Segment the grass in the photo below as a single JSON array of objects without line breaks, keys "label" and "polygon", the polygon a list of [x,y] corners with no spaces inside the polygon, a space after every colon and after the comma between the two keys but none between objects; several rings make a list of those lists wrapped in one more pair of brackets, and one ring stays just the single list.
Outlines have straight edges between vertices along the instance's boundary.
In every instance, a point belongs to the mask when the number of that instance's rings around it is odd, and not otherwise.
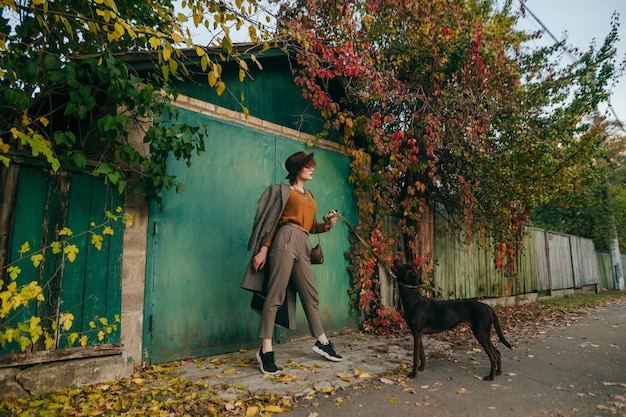
[{"label": "grass", "polygon": [[589,293],[583,293],[544,299],[540,299],[537,303],[539,307],[551,310],[567,312],[568,313],[575,313],[590,308],[596,307],[621,299],[626,298],[626,292],[622,291],[603,291],[597,294]]}]

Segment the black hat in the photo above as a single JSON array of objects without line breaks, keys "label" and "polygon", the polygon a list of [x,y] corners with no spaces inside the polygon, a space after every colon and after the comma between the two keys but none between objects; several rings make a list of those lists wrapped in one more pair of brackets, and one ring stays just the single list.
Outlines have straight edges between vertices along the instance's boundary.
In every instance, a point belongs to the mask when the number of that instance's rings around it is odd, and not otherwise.
[{"label": "black hat", "polygon": [[313,160],[314,156],[314,152],[307,155],[304,151],[299,151],[289,156],[285,162],[285,167],[289,174],[284,178],[289,179],[290,175],[295,174],[303,167],[308,163]]}]

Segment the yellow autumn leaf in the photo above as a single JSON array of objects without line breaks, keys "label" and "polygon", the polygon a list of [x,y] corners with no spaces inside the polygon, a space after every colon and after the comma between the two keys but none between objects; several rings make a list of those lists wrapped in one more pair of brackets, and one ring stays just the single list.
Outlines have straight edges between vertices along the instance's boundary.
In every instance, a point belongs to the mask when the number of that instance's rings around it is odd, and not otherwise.
[{"label": "yellow autumn leaf", "polygon": [[72,236],[73,234],[72,230],[67,227],[63,227],[59,232],[59,235],[62,236]]},{"label": "yellow autumn leaf", "polygon": [[[213,71],[215,71],[218,78],[222,76],[223,70],[222,66],[219,64],[214,64],[213,67]],[[220,54],[220,58],[221,56],[223,60],[227,59]]]},{"label": "yellow autumn leaf", "polygon": [[246,409],[245,417],[252,417],[256,416],[259,412],[259,407],[257,406],[251,406]]},{"label": "yellow autumn leaf", "polygon": [[362,372],[358,370],[355,370],[355,376],[356,376],[362,379],[369,378],[372,376],[367,373],[363,372]]},{"label": "yellow autumn leaf", "polygon": [[286,411],[284,408],[276,405],[267,405],[264,410],[267,412],[272,413],[282,413]]},{"label": "yellow autumn leaf", "polygon": [[113,10],[113,12],[118,13],[120,13],[119,12],[116,5],[114,0],[104,0],[104,4]]},{"label": "yellow autumn leaf", "polygon": [[214,87],[217,82],[217,78],[214,72],[209,72],[208,75],[208,82],[210,87]]},{"label": "yellow autumn leaf", "polygon": [[43,255],[41,254],[37,254],[32,256],[31,257],[31,262],[32,262],[34,267],[36,268],[39,267],[40,264],[43,259]]},{"label": "yellow autumn leaf", "polygon": [[216,85],[216,94],[217,92],[218,96],[221,96],[225,90],[226,86],[224,82],[220,81],[218,81]]},{"label": "yellow autumn leaf", "polygon": [[17,266],[12,266],[6,269],[9,274],[10,278],[14,280],[18,277],[21,272],[21,269]]},{"label": "yellow autumn leaf", "polygon": [[67,245],[64,249],[63,251],[70,263],[73,263],[76,259],[77,254],[79,253],[79,248],[75,246],[77,245]]},{"label": "yellow autumn leaf", "polygon": [[51,249],[52,247],[52,252],[53,254],[57,254],[61,253],[62,249],[62,246],[60,242],[56,242],[56,241],[50,244]]},{"label": "yellow autumn leaf", "polygon": [[175,43],[180,43],[184,41],[184,40],[183,36],[178,33],[172,33],[172,35],[171,35],[174,42]]},{"label": "yellow autumn leaf", "polygon": [[131,26],[124,22],[124,26],[127,32],[131,37],[136,38],[137,36],[137,34]]},{"label": "yellow autumn leaf", "polygon": [[114,25],[114,30],[119,36],[120,37],[124,35],[125,31],[124,26],[118,22],[117,21]]},{"label": "yellow autumn leaf", "polygon": [[85,335],[84,335],[80,337],[79,342],[80,346],[82,347],[86,347],[88,341],[88,337]]},{"label": "yellow autumn leaf", "polygon": [[93,234],[91,239],[91,243],[97,250],[101,250],[102,249],[103,235]]},{"label": "yellow autumn leaf", "polygon": [[115,32],[108,32],[107,35],[107,40],[110,42],[117,41],[115,40],[119,39],[119,35]]},{"label": "yellow autumn leaf", "polygon": [[61,316],[60,321],[63,327],[66,331],[70,329],[72,327],[73,321],[75,317],[72,313],[63,313]]},{"label": "yellow autumn leaf", "polygon": [[21,247],[18,252],[21,254],[23,254],[29,252],[30,250],[29,242],[26,242],[22,244]]},{"label": "yellow autumn leaf", "polygon": [[149,43],[152,48],[158,48],[161,44],[161,43],[160,39],[154,36],[150,38]]},{"label": "yellow autumn leaf", "polygon": [[257,66],[261,71],[263,68],[263,67],[260,61],[258,61],[258,60],[254,54],[250,55],[250,57],[252,60]]},{"label": "yellow autumn leaf", "polygon": [[45,349],[47,350],[51,348],[55,343],[55,339],[53,338],[46,332],[45,335]]},{"label": "yellow autumn leaf", "polygon": [[256,29],[254,26],[250,25],[248,28],[248,32],[250,37],[250,39],[253,43],[257,43],[259,39],[258,38],[257,34]]},{"label": "yellow autumn leaf", "polygon": [[240,69],[239,72],[239,78],[240,82],[243,82],[245,79],[245,71],[242,69]]}]

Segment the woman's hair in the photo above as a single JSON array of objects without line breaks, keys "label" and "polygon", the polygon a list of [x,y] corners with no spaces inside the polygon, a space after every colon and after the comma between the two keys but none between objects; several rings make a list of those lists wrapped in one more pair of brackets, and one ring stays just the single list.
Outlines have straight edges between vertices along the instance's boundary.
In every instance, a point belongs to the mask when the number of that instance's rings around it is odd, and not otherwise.
[{"label": "woman's hair", "polygon": [[307,163],[305,164],[296,171],[294,172],[290,172],[288,178],[290,186],[294,183],[297,177],[299,172],[304,168],[306,167],[315,168],[316,166],[316,162],[314,158]]}]

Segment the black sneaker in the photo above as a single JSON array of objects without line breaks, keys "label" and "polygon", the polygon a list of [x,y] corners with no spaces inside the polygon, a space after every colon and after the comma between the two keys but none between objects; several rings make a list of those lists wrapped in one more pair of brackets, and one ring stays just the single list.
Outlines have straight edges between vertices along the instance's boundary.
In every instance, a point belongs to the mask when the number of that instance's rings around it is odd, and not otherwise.
[{"label": "black sneaker", "polygon": [[272,351],[268,352],[264,354],[260,348],[257,352],[256,357],[260,365],[260,369],[263,374],[273,374],[278,373],[279,369],[276,365],[274,359],[274,352]]},{"label": "black sneaker", "polygon": [[333,344],[329,342],[328,344],[323,344],[320,342],[318,340],[312,348],[312,350],[322,356],[331,361],[337,362],[342,361],[342,357],[335,352]]}]

